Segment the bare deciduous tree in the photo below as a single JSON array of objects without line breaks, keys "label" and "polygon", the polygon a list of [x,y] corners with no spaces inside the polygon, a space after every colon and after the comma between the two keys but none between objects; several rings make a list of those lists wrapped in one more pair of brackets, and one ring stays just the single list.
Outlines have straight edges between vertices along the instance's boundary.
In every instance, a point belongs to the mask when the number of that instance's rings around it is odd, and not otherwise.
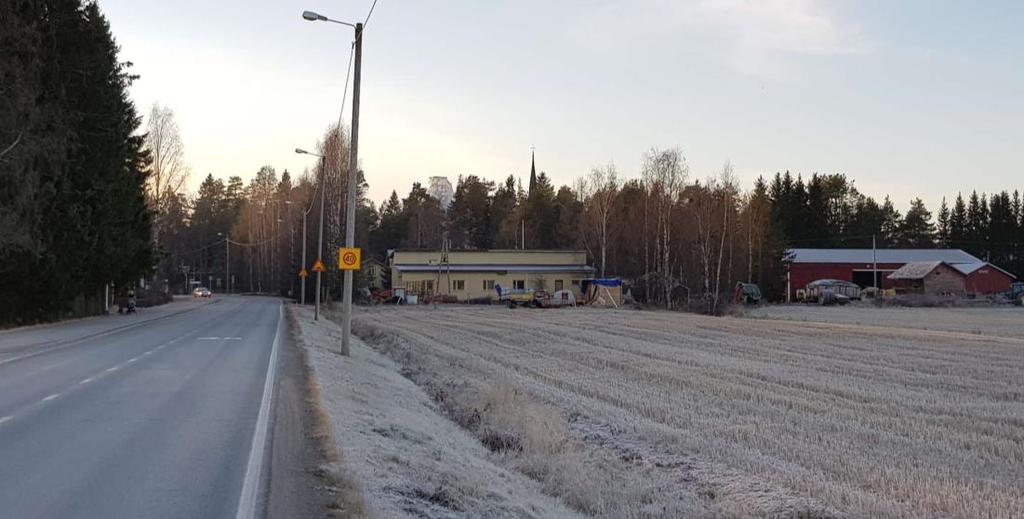
[{"label": "bare deciduous tree", "polygon": [[671,253],[672,249],[672,219],[673,211],[688,177],[689,169],[680,149],[676,148],[667,150],[652,149],[645,155],[642,170],[642,179],[650,200],[649,205],[654,221],[654,235],[653,268],[659,275],[661,286],[666,307],[671,308],[672,304],[671,300],[673,260]]},{"label": "bare deciduous tree", "polygon": [[600,263],[600,274],[602,278],[606,276],[607,253],[614,202],[618,192],[619,184],[617,171],[614,165],[610,163],[606,166],[593,168],[588,176],[577,181],[577,188],[583,199],[585,205],[584,234],[587,243],[596,242],[599,253]]},{"label": "bare deciduous tree", "polygon": [[153,103],[147,123],[146,148],[151,155],[152,162],[149,176],[147,180],[147,194],[151,207],[159,214],[163,213],[168,199],[181,193],[188,179],[189,169],[185,161],[184,148],[178,126],[175,119],[173,110],[158,103]]}]

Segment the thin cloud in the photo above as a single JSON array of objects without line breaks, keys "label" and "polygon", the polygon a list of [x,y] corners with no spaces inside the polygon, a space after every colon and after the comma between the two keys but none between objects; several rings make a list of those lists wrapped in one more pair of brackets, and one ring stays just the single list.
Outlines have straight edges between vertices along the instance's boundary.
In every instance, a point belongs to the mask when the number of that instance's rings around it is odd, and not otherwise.
[{"label": "thin cloud", "polygon": [[863,37],[856,25],[850,20],[838,20],[815,0],[703,0],[693,9],[693,13],[703,26],[714,27],[725,32],[729,41],[727,59],[730,65],[742,72],[784,82],[794,81],[797,75],[793,65],[794,58],[810,56],[829,56],[860,53],[866,49]]}]

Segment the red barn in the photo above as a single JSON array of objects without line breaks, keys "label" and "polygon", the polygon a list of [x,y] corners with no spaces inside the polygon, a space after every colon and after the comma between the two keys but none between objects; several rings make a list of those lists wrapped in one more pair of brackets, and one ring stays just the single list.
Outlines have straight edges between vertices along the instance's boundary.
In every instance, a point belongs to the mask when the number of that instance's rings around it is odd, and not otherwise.
[{"label": "red barn", "polygon": [[970,294],[990,294],[1008,291],[1012,283],[1016,280],[1016,276],[990,263],[980,261],[976,263],[956,264],[952,266],[965,275],[965,291]]},{"label": "red barn", "polygon": [[[808,283],[821,279],[837,279],[855,283],[863,287],[878,286],[885,289],[893,287],[893,281],[887,278],[890,274],[908,263],[941,261],[965,274],[965,292],[975,294],[989,294],[1008,290],[1015,277],[1011,274],[958,249],[815,249],[799,248],[790,250],[788,256],[790,262],[787,280],[787,300],[794,300],[796,291],[805,287]],[[877,279],[877,286],[873,279],[873,271]]]}]

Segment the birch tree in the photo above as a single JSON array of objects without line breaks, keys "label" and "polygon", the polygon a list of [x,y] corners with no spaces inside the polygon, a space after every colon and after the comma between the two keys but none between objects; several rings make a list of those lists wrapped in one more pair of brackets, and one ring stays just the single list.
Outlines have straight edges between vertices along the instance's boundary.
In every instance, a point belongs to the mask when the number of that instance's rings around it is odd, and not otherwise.
[{"label": "birch tree", "polygon": [[173,110],[154,102],[151,108],[146,127],[145,147],[151,157],[150,173],[147,179],[147,195],[151,208],[160,214],[165,211],[168,198],[182,193],[189,175],[189,169],[185,160],[184,147]]},{"label": "birch tree", "polygon": [[612,222],[614,203],[619,187],[618,174],[614,164],[610,163],[603,167],[594,167],[586,177],[579,180],[577,185],[585,204],[584,233],[587,237],[587,243],[596,242],[596,246],[600,265],[600,274],[602,278],[606,276],[608,242],[611,231],[610,227]]}]

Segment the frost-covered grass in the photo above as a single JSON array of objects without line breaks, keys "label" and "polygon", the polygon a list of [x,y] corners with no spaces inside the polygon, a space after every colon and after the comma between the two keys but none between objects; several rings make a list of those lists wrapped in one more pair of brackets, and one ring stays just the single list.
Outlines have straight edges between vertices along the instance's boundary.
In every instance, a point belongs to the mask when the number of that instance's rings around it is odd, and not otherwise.
[{"label": "frost-covered grass", "polygon": [[[610,517],[623,510],[635,516],[673,516],[672,510],[706,516],[1024,517],[1024,339],[984,335],[968,327],[966,334],[912,329],[882,321],[870,327],[756,319],[714,318],[678,313],[583,309],[536,310],[443,306],[434,308],[371,308],[357,314],[358,328],[403,365],[408,376],[452,402],[455,412],[487,411],[489,401],[511,408],[554,410],[564,419],[565,433],[555,426],[552,445],[564,446],[544,456],[509,456],[508,464],[541,482],[545,492],[588,514]],[[601,493],[587,491],[610,479],[619,485],[615,503],[591,506]],[[516,430],[506,419],[489,418],[498,430]],[[932,309],[915,309],[918,328]],[[1024,336],[1024,318],[1017,336]]]},{"label": "frost-covered grass", "polygon": [[420,519],[508,517],[520,518],[579,517],[568,506],[543,493],[539,483],[501,465],[483,445],[440,413],[432,399],[421,389],[400,374],[400,366],[355,339],[349,357],[339,356],[341,329],[329,320],[313,321],[311,310],[292,306],[288,308],[296,338],[305,351],[313,382],[308,391],[315,402],[316,439],[327,442],[328,464],[320,469],[332,480],[337,499],[326,515],[341,518]]},{"label": "frost-covered grass", "polygon": [[950,307],[920,308],[893,306],[878,307],[869,302],[856,302],[848,306],[827,306],[796,304],[788,305],[773,305],[747,309],[745,313],[747,317],[827,323],[837,323],[872,326],[897,327],[1013,337],[1021,337],[1024,332],[1024,308],[1008,305],[984,305],[969,307]]}]

